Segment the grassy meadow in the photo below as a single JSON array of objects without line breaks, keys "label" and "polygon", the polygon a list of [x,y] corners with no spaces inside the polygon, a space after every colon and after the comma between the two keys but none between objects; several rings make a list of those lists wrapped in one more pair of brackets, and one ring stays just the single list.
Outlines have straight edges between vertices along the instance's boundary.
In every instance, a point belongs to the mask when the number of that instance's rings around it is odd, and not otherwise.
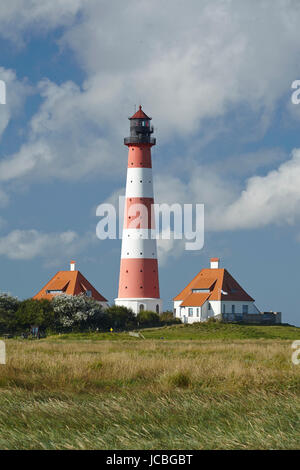
[{"label": "grassy meadow", "polygon": [[291,362],[291,340],[300,339],[300,328],[285,326],[258,326],[207,324],[192,326],[183,325],[142,331],[145,339],[132,338],[125,333],[76,334],[52,336],[44,340],[7,339],[7,364],[0,366],[0,449],[295,449],[300,447],[300,367]]}]

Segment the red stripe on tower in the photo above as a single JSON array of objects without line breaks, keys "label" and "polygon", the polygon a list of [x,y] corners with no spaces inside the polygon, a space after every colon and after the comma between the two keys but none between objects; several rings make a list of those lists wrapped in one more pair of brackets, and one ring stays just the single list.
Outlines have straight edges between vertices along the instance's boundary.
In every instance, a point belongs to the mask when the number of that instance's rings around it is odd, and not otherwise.
[{"label": "red stripe on tower", "polygon": [[126,189],[126,197],[122,246],[118,297],[115,301],[116,305],[122,305],[132,309],[134,313],[147,310],[162,312],[162,302],[160,298],[159,285],[156,238],[152,236],[155,228],[153,204],[154,204],[152,170],[151,147],[156,144],[156,139],[151,136],[153,129],[150,125],[151,118],[145,114],[140,106],[138,111],[130,118],[130,137],[124,139],[124,143],[128,148],[128,163]]}]

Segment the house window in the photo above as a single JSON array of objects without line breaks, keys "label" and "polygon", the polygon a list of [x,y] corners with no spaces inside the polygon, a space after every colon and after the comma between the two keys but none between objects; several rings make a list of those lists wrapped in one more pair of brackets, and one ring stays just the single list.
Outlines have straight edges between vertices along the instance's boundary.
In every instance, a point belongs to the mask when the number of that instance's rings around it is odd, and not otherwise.
[{"label": "house window", "polygon": [[222,310],[223,314],[225,314],[225,310],[226,308],[224,303],[222,306]]},{"label": "house window", "polygon": [[211,291],[208,289],[192,289],[192,293],[208,293]]},{"label": "house window", "polygon": [[235,314],[235,305],[232,305],[232,314]]},{"label": "house window", "polygon": [[189,308],[188,310],[188,314],[189,316],[193,316],[193,308]]},{"label": "house window", "polygon": [[212,304],[208,303],[208,310],[211,310],[211,305]]},{"label": "house window", "polygon": [[159,306],[157,303],[156,308],[156,313],[159,314]]},{"label": "house window", "polygon": [[139,309],[140,312],[144,311],[144,305],[142,304],[140,304]]},{"label": "house window", "polygon": [[197,308],[197,315],[199,318],[199,310],[201,309]]},{"label": "house window", "polygon": [[248,314],[248,305],[243,305],[242,308],[243,314]]}]

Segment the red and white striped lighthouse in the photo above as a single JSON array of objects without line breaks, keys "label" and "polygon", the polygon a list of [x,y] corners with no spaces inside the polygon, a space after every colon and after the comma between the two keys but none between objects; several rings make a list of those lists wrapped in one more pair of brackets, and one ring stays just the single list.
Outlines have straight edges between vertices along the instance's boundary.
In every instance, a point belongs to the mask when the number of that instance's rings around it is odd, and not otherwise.
[{"label": "red and white striped lighthouse", "polygon": [[160,299],[156,240],[155,233],[154,211],[152,206],[154,202],[152,168],[151,149],[156,143],[156,139],[151,136],[153,129],[150,124],[151,118],[145,114],[140,106],[138,111],[130,118],[130,137],[124,138],[124,143],[128,148],[128,163],[124,220],[120,272],[118,297],[115,301],[116,305],[122,305],[132,309],[135,314],[143,310],[150,310],[158,313],[162,312],[162,300]]}]

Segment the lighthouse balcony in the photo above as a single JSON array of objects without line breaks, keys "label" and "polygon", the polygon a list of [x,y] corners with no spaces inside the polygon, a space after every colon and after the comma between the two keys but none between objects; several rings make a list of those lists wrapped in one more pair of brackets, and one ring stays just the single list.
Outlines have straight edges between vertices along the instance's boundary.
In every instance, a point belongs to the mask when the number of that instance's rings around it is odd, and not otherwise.
[{"label": "lighthouse balcony", "polygon": [[125,145],[136,144],[144,143],[154,145],[156,144],[156,138],[151,137],[148,135],[146,135],[140,134],[136,136],[132,136],[125,138],[124,139],[124,143]]}]

